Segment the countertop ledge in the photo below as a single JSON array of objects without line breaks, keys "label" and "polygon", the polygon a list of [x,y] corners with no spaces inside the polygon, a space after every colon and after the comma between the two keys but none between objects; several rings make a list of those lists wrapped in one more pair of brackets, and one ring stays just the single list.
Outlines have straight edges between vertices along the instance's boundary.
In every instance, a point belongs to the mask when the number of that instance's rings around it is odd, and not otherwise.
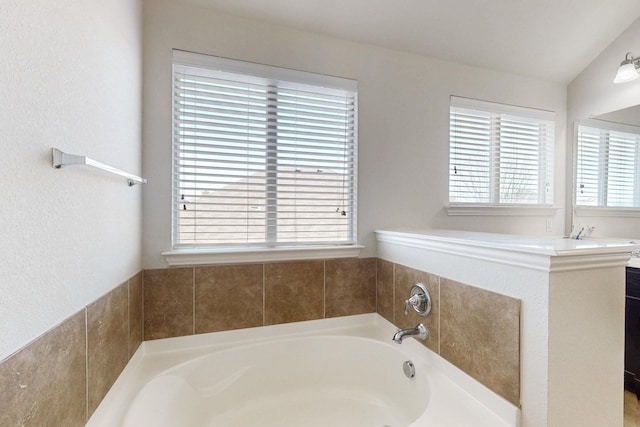
[{"label": "countertop ledge", "polygon": [[429,241],[451,243],[468,246],[473,246],[494,249],[552,256],[568,256],[591,253],[629,253],[640,250],[640,243],[628,239],[606,238],[591,237],[578,240],[561,237],[544,237],[504,234],[437,229],[423,230],[399,230],[376,230],[378,239],[391,240],[413,239],[417,241],[423,240],[427,246]]},{"label": "countertop ledge", "polygon": [[640,250],[640,244],[628,239],[590,238],[577,240],[560,237],[542,237],[435,229],[428,230],[402,229],[396,230],[376,230],[376,237],[381,258],[398,262],[400,259],[397,251],[389,249],[389,245],[426,251],[432,251],[464,257],[529,268],[542,271],[567,271],[621,265],[626,265],[631,258],[631,253]]}]

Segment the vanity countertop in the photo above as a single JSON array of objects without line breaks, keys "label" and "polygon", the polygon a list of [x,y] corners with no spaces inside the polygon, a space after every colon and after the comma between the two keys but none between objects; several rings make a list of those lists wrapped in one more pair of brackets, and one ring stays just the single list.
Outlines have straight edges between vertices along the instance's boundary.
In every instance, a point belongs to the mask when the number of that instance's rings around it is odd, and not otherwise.
[{"label": "vanity countertop", "polygon": [[629,261],[627,265],[627,266],[640,269],[640,257],[634,256],[632,256]]},{"label": "vanity countertop", "polygon": [[[393,238],[403,239],[411,239],[415,241],[451,243],[482,248],[554,256],[568,256],[582,254],[611,253],[629,253],[640,250],[640,244],[630,239],[606,238],[590,237],[578,240],[561,237],[531,236],[437,229],[422,230],[398,229],[396,230],[381,230],[375,231],[379,239]],[[637,259],[638,264],[640,267],[640,259]]]}]

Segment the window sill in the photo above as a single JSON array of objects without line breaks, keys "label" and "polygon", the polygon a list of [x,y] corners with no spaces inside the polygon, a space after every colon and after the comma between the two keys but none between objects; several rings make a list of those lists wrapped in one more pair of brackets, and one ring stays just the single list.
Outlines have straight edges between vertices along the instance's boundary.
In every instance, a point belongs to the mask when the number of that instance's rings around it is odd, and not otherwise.
[{"label": "window sill", "polygon": [[237,263],[256,263],[280,261],[288,261],[318,259],[325,259],[358,257],[364,246],[358,245],[346,245],[344,246],[325,246],[297,248],[290,247],[272,248],[248,248],[234,249],[228,248],[216,250],[212,249],[190,249],[166,251],[161,253],[170,267],[177,266],[210,265]]},{"label": "window sill", "polygon": [[449,216],[554,216],[559,208],[552,206],[535,206],[513,205],[450,205],[445,207],[446,211]]},{"label": "window sill", "polygon": [[640,218],[640,208],[599,207],[576,206],[574,210],[577,216],[602,217],[635,217]]}]

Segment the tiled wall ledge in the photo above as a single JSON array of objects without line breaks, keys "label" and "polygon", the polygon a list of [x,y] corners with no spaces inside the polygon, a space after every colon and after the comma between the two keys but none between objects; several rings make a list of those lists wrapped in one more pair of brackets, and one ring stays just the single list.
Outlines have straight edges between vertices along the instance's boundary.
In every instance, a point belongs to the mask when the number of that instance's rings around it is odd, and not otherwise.
[{"label": "tiled wall ledge", "polygon": [[[520,300],[454,281],[378,258],[377,267],[378,274],[377,289],[378,313],[400,328],[409,328],[423,322],[429,331],[428,339],[420,342],[461,369],[510,402],[518,406],[520,402]],[[408,315],[404,315],[404,302],[410,294],[411,287],[418,282],[424,283],[432,299],[432,312],[426,317],[421,317],[411,308]]]},{"label": "tiled wall ledge", "polygon": [[144,270],[144,340],[259,326],[374,312],[376,308],[376,258],[349,258],[339,259],[228,265],[201,267],[188,267],[148,270]]},{"label": "tiled wall ledge", "polygon": [[0,363],[0,426],[60,426],[71,427],[84,425],[142,341],[142,271],[66,320]]}]

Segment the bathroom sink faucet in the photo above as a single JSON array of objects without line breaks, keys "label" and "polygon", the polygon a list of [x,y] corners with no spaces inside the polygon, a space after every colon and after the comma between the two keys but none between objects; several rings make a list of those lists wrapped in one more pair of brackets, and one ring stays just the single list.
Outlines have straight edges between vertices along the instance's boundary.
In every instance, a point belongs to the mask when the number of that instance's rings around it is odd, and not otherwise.
[{"label": "bathroom sink faucet", "polygon": [[404,338],[410,337],[419,338],[425,340],[428,335],[428,331],[426,327],[421,323],[414,328],[405,329],[399,330],[395,333],[392,339],[395,343],[401,344]]}]

